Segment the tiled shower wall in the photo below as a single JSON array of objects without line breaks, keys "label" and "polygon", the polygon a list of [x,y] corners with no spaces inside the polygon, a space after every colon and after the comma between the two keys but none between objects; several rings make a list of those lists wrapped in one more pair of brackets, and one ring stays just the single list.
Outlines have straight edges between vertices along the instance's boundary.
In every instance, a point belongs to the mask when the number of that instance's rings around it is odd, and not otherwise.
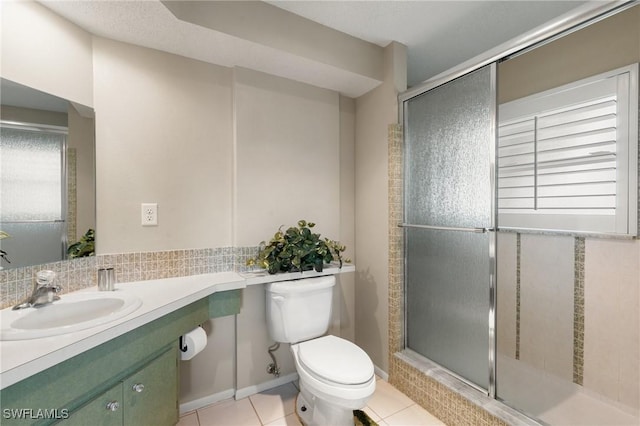
[{"label": "tiled shower wall", "polygon": [[[498,357],[505,356],[566,381],[633,411],[640,410],[640,240],[587,238],[564,235],[523,234],[500,232],[497,245],[498,271],[497,346]],[[390,244],[389,271],[389,325],[390,381],[400,389],[448,424],[505,424],[502,420],[488,413],[476,403],[407,361],[408,357],[395,355],[403,349],[403,324],[404,300],[402,231],[397,225],[402,222],[402,129],[398,124],[389,127],[389,234]]]},{"label": "tiled shower wall", "polygon": [[257,247],[224,247],[216,248],[113,254],[101,255],[22,268],[8,269],[0,271],[0,308],[12,306],[27,298],[31,293],[35,276],[38,271],[48,269],[57,272],[57,283],[63,287],[62,294],[97,285],[97,269],[108,266],[115,268],[117,281],[122,282],[140,281],[230,271],[247,271],[246,260],[257,254]]},{"label": "tiled shower wall", "polygon": [[640,409],[640,241],[562,236],[500,233],[498,239],[498,297],[497,346],[498,354],[517,360],[525,366],[582,387],[609,400],[627,407],[633,412]]}]

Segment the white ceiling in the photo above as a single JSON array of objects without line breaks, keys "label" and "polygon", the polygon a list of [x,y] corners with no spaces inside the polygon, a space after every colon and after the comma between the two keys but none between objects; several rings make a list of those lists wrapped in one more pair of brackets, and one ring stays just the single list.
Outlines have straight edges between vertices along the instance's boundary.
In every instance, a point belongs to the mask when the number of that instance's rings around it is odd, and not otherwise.
[{"label": "white ceiling", "polygon": [[[543,24],[572,9],[583,5],[584,1],[525,1],[521,0],[499,1],[366,1],[269,1],[268,3],[321,24],[384,47],[391,41],[397,41],[408,46],[408,81],[410,86],[416,84],[457,65],[493,47]],[[156,49],[224,66],[242,66],[336,90],[353,97],[361,95],[375,86],[377,82],[312,61],[264,45],[200,26],[180,21],[158,0],[120,1],[57,1],[41,1],[44,5],[90,32],[100,36]]]}]

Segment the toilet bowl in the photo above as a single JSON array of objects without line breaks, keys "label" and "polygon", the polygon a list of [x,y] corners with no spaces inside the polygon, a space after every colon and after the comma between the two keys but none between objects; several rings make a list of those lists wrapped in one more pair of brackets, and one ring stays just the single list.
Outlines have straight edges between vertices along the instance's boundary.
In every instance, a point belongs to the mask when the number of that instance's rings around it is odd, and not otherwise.
[{"label": "toilet bowl", "polygon": [[375,380],[373,364],[365,352],[353,343],[335,336],[329,335],[291,346],[300,382],[314,394],[330,402],[342,405],[352,410],[362,408],[375,390]]},{"label": "toilet bowl", "polygon": [[267,284],[267,320],[269,331],[273,339],[278,342],[291,343],[291,349],[299,378],[300,390],[296,403],[296,412],[305,425],[354,425],[353,410],[363,408],[375,390],[375,379],[373,363],[365,352],[356,345],[344,339],[331,335],[322,336],[328,328],[331,315],[332,292],[335,281],[333,276]]}]

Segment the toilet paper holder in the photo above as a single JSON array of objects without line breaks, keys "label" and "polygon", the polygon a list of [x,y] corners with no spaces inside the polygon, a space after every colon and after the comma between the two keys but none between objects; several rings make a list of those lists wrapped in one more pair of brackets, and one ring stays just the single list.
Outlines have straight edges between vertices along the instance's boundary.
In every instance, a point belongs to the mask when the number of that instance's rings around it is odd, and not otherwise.
[{"label": "toilet paper holder", "polygon": [[[179,339],[179,347],[181,352],[185,352],[188,350],[188,346],[184,341],[184,337],[182,334]],[[200,324],[197,326],[202,328],[202,324]]]}]

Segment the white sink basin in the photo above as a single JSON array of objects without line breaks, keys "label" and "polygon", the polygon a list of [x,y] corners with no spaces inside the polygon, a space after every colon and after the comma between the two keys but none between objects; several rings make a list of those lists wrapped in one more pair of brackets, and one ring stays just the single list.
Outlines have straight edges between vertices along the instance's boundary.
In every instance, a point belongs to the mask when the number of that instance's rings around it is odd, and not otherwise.
[{"label": "white sink basin", "polygon": [[34,339],[64,334],[86,329],[107,323],[123,317],[137,310],[142,304],[141,300],[137,297],[122,291],[115,291],[111,292],[81,292],[62,295],[60,300],[47,305],[36,308],[27,308],[13,311],[9,308],[0,311],[0,341]]}]

